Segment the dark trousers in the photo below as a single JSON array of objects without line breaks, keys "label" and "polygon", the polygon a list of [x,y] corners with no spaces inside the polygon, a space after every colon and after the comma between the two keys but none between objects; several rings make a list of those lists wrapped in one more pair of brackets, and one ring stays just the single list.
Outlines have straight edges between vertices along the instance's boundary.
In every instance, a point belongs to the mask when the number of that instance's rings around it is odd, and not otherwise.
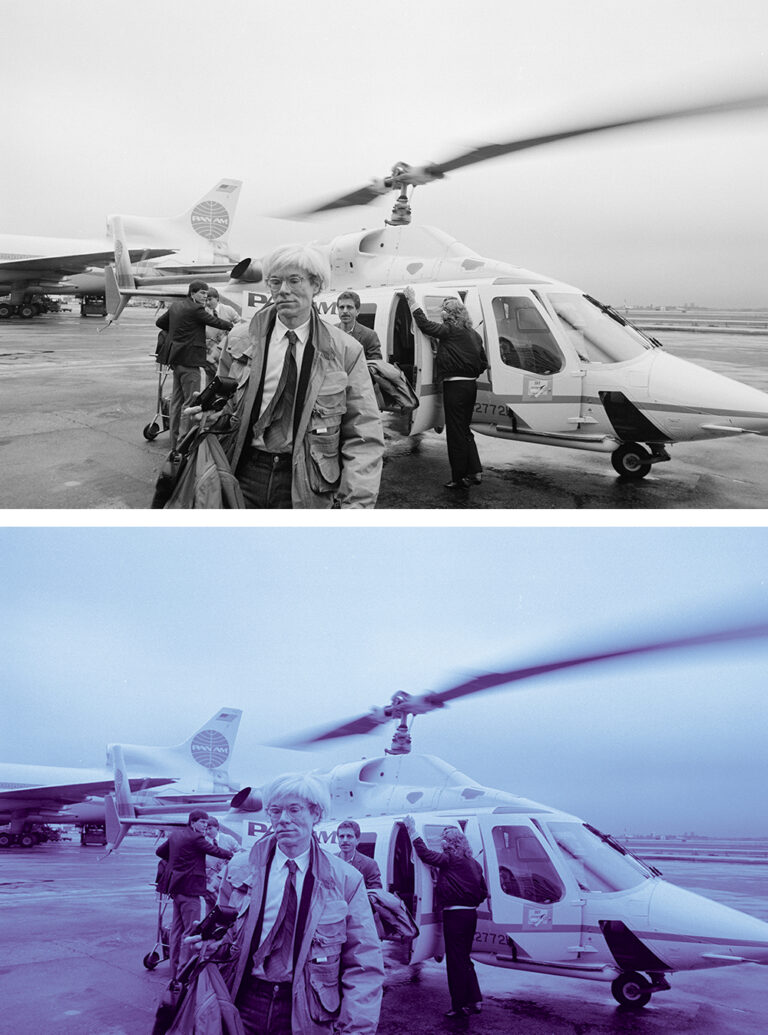
[{"label": "dark trousers", "polygon": [[292,509],[291,487],[292,483],[292,454],[275,454],[249,448],[245,450],[237,467],[236,476],[241,488],[246,508],[255,509]]},{"label": "dark trousers", "polygon": [[447,446],[452,480],[458,482],[463,478],[481,473],[482,469],[474,438],[470,428],[476,400],[477,390],[476,381],[469,379],[443,381],[443,399]]},{"label": "dark trousers", "polygon": [[199,367],[189,367],[176,364],[173,369],[173,385],[169,411],[169,425],[171,449],[175,449],[177,444],[189,429],[189,418],[182,416],[182,410],[191,404],[193,396],[201,391],[201,372]]},{"label": "dark trousers", "polygon": [[291,983],[274,984],[257,979],[251,976],[245,976],[236,1000],[236,1006],[240,1015],[246,1035],[292,1035],[291,1020]]},{"label": "dark trousers", "polygon": [[482,998],[472,960],[470,954],[477,924],[477,913],[475,909],[443,910],[443,927],[447,976],[452,1008],[457,1010],[480,1002]]},{"label": "dark trousers", "polygon": [[184,943],[183,939],[201,919],[201,900],[199,896],[190,896],[176,893],[173,897],[173,918],[169,938],[169,949],[171,973],[171,979],[175,980],[179,971],[183,968],[194,950]]}]

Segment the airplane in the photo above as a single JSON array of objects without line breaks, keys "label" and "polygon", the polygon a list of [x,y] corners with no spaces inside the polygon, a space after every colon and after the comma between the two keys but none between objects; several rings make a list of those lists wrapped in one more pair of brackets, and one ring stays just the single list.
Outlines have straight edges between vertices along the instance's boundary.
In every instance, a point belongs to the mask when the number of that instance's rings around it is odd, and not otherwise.
[{"label": "airplane", "polygon": [[[362,297],[361,321],[378,332],[386,359],[400,367],[419,398],[417,409],[382,414],[393,435],[416,435],[444,425],[442,401],[434,370],[432,341],[415,326],[401,289],[410,284],[428,317],[439,322],[441,301],[448,296],[463,301],[483,339],[491,367],[479,380],[472,431],[500,439],[607,453],[620,478],[634,480],[647,477],[653,466],[670,460],[669,447],[676,443],[752,434],[768,436],[768,394],[666,353],[660,341],[631,326],[616,310],[580,289],[538,273],[479,255],[438,228],[411,224],[413,190],[465,166],[560,141],[628,126],[762,109],[768,104],[767,93],[716,103],[574,127],[514,141],[477,148],[438,164],[415,167],[399,162],[386,177],[305,211],[305,215],[367,204],[391,190],[398,192],[390,218],[379,228],[340,235],[318,246],[330,260],[331,290],[316,299],[321,316],[335,317],[335,296],[343,289],[354,288]],[[260,262],[242,261],[233,271],[231,282],[219,288],[221,299],[237,307],[246,320],[270,301]],[[116,257],[116,270],[108,274],[107,307],[110,321],[130,297],[158,295],[151,286],[132,284],[129,263]]]},{"label": "airplane", "polygon": [[180,216],[169,218],[126,216],[108,216],[106,238],[90,240],[64,239],[2,234],[0,238],[0,294],[9,296],[0,302],[0,320],[16,314],[30,320],[42,310],[34,298],[48,294],[68,294],[84,299],[104,298],[105,292],[104,268],[114,257],[113,220],[120,219],[132,242],[129,252],[131,262],[140,263],[139,272],[149,271],[154,278],[184,271],[193,276],[219,274],[237,261],[229,252],[228,238],[243,181],[225,178],[220,180],[194,205]]},{"label": "airplane", "polygon": [[[768,637],[768,622],[649,642],[632,643],[573,656],[551,658],[512,670],[478,675],[442,690],[418,695],[397,692],[389,703],[327,729],[281,741],[280,747],[306,747],[372,733],[391,721],[397,723],[390,746],[379,756],[359,759],[312,773],[327,783],[332,813],[316,828],[321,846],[335,850],[335,829],[342,819],[355,818],[363,830],[359,850],[378,861],[385,888],[401,896],[420,931],[406,951],[411,966],[445,955],[439,919],[434,909],[432,871],[413,853],[404,820],[410,814],[427,845],[439,850],[441,833],[447,826],[462,829],[483,869],[490,895],[479,911],[472,957],[491,966],[609,983],[615,1000],[628,1009],[640,1009],[656,994],[670,989],[669,976],[676,972],[751,963],[768,965],[768,923],[664,881],[660,870],[628,851],[618,840],[573,815],[507,791],[483,786],[439,757],[411,753],[413,720],[465,697],[550,674],[590,668],[618,658],[635,658],[702,648],[715,644],[758,642]],[[220,818],[220,828],[239,836],[244,850],[272,829],[264,810],[264,788],[243,787],[232,799],[230,811]],[[113,850],[132,825],[184,825],[187,818],[134,811],[124,772],[116,770],[115,793],[109,796],[108,835]]]},{"label": "airplane", "polygon": [[[185,741],[175,747],[157,747],[109,744],[107,748],[107,768],[100,770],[0,763],[0,824],[8,824],[8,829],[0,830],[0,849],[16,844],[29,848],[37,842],[34,827],[41,824],[71,824],[79,827],[105,824],[104,796],[114,789],[113,754],[118,751],[135,772],[143,774],[125,780],[131,790],[140,792],[139,801],[156,805],[186,803],[199,804],[203,807],[228,802],[239,785],[230,782],[228,768],[242,714],[240,709],[223,707]],[[167,790],[151,795],[149,790],[173,784]]]}]

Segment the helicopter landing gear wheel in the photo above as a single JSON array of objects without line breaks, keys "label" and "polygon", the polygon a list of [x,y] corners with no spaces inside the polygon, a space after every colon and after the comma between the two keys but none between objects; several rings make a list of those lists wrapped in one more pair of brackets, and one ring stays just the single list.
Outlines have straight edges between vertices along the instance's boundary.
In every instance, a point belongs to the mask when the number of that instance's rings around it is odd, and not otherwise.
[{"label": "helicopter landing gear wheel", "polygon": [[635,972],[625,972],[613,981],[611,987],[612,994],[619,1004],[630,1009],[641,1009],[651,1000],[651,983],[641,975]]},{"label": "helicopter landing gear wheel", "polygon": [[651,455],[644,447],[634,443],[624,443],[611,454],[611,462],[620,477],[631,480],[639,480],[646,476],[651,468]]},{"label": "helicopter landing gear wheel", "polygon": [[154,441],[160,432],[160,428],[157,422],[152,422],[144,427],[143,432],[144,438],[148,441]]}]

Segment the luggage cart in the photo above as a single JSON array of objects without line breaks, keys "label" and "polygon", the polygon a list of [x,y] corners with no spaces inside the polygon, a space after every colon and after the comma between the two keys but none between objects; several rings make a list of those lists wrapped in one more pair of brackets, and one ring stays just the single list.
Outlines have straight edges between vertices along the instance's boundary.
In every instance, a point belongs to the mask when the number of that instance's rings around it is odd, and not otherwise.
[{"label": "luggage cart", "polygon": [[152,421],[143,428],[143,436],[148,441],[154,441],[160,433],[169,430],[170,422],[170,398],[164,394],[165,383],[172,370],[171,366],[160,365],[158,373],[158,384],[156,413]]},{"label": "luggage cart", "polygon": [[158,910],[156,942],[152,950],[143,957],[143,964],[146,969],[152,971],[161,962],[169,959],[170,953],[169,941],[170,933],[170,924],[166,925],[166,914],[173,899],[168,895],[158,893]]}]

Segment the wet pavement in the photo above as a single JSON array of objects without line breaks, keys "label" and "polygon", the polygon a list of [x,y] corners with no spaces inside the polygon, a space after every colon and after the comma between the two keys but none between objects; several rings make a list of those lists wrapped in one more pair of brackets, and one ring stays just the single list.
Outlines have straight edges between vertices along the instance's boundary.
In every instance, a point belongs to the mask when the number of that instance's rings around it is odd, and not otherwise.
[{"label": "wet pavement", "polygon": [[[141,433],[157,412],[157,368],[153,359],[156,336],[153,309],[128,308],[117,325],[100,332],[104,321],[71,313],[49,314],[30,322],[17,320],[0,323],[0,390],[4,399],[0,422],[0,509],[136,509],[149,507],[155,480],[169,447],[167,432],[148,443]],[[416,439],[390,442],[379,502],[379,509],[750,509],[763,507],[768,496],[768,443],[752,436],[672,446],[672,462],[655,466],[647,478],[635,483],[618,480],[607,455],[476,437],[485,472],[482,485],[459,497],[442,487],[449,475],[444,436],[430,432]],[[768,392],[768,335],[677,332],[658,333],[668,351]]]},{"label": "wet pavement", "polygon": [[[11,849],[0,852],[0,1035],[149,1035],[156,1007],[169,979],[167,962],[148,972],[141,960],[154,947],[157,917],[153,881],[155,870],[154,841],[133,836],[112,857],[101,859],[103,849],[74,844],[44,845],[32,850]],[[448,1006],[444,966],[429,962],[415,981],[406,967],[392,972],[384,996],[379,1035],[435,1035],[455,1031],[548,1035],[598,1033],[644,1035],[763,1035],[768,1007],[768,987],[765,969],[752,965],[672,975],[672,990],[656,995],[645,1009],[635,1014],[618,1008],[606,983],[501,971],[481,964],[477,969],[484,996],[483,1014],[459,1023],[442,1017]],[[666,878],[757,916],[768,917],[768,866],[739,867],[727,864],[678,862],[664,866]]]}]

